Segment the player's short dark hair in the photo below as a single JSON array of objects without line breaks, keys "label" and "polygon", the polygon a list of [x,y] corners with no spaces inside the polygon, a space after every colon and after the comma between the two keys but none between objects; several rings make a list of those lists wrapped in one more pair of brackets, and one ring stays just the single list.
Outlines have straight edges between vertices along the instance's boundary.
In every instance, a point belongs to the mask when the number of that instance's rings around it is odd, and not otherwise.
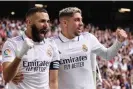
[{"label": "player's short dark hair", "polygon": [[75,7],[68,7],[66,8],[65,8],[59,11],[59,18],[66,16],[71,16],[69,17],[73,16],[73,14],[77,13],[81,13],[82,15],[82,12],[79,8]]},{"label": "player's short dark hair", "polygon": [[26,18],[38,12],[41,12],[48,13],[46,9],[38,7],[32,7],[34,8],[30,8],[26,14],[25,18],[26,16]]}]

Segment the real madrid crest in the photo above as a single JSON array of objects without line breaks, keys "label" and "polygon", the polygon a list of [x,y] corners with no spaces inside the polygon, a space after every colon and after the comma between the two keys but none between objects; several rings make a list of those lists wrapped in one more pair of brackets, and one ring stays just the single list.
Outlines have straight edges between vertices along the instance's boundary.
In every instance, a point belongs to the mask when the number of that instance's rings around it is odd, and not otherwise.
[{"label": "real madrid crest", "polygon": [[86,52],[88,51],[88,47],[84,44],[82,45],[82,49],[85,53]]},{"label": "real madrid crest", "polygon": [[49,45],[46,51],[47,54],[50,58],[52,55],[52,47]]}]

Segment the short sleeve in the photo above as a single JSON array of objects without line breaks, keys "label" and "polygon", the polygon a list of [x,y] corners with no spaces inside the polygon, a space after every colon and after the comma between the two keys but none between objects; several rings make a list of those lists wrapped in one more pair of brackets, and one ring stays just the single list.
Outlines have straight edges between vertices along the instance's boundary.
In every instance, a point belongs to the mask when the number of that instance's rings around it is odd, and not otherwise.
[{"label": "short sleeve", "polygon": [[13,42],[11,40],[7,40],[4,44],[2,50],[2,62],[12,62],[16,56],[15,53],[15,44],[13,44]]},{"label": "short sleeve", "polygon": [[50,69],[53,70],[58,69],[59,68],[59,64],[60,58],[58,49],[56,44],[53,40],[52,42],[53,50],[53,56],[52,61],[50,65]]},{"label": "short sleeve", "polygon": [[59,51],[55,42],[53,41],[52,40],[53,52],[53,56],[52,61],[59,61],[60,59]]}]

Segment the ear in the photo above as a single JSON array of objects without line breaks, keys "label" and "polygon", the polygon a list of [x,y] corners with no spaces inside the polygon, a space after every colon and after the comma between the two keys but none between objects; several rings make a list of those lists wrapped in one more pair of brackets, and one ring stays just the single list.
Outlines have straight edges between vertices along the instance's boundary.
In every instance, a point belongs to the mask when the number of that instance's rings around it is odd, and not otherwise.
[{"label": "ear", "polygon": [[62,22],[65,27],[68,25],[68,21],[65,19],[63,19]]},{"label": "ear", "polygon": [[28,19],[26,19],[26,24],[29,24],[27,25],[31,24],[30,20]]},{"label": "ear", "polygon": [[31,26],[32,24],[33,23],[31,18],[27,18],[26,21],[27,26]]}]

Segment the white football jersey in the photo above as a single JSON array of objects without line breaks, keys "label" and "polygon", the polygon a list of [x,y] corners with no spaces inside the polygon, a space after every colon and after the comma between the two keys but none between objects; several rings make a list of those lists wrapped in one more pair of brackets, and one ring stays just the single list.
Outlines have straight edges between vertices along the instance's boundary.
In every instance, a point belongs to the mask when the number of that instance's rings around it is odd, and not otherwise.
[{"label": "white football jersey", "polygon": [[[93,76],[91,62],[90,57],[91,53],[94,53],[108,59],[114,56],[118,49],[121,45],[122,44],[117,41],[115,43],[109,50],[106,48],[101,44],[99,42],[95,36],[89,33],[83,34],[72,39],[68,39],[60,33],[59,36],[59,37],[54,38],[55,42],[56,43],[59,50],[60,55],[60,59],[59,76],[59,89],[95,89],[94,81]],[[109,54],[108,52],[110,52],[113,51],[113,54]]]},{"label": "white football jersey", "polygon": [[[23,73],[24,77],[23,81],[17,85],[16,85],[11,82],[8,83],[8,89],[49,89],[49,67],[51,62],[56,60],[60,60],[59,55],[59,53],[56,45],[54,41],[50,39],[43,39],[45,40],[39,43],[35,42],[34,43],[34,47],[28,50],[27,54],[26,54],[22,57],[19,69],[19,71]],[[4,45],[2,51],[3,62],[12,62],[16,56],[16,49],[20,50],[24,41],[22,40],[25,39],[27,37],[24,33],[23,35],[12,38],[7,40]]]}]

